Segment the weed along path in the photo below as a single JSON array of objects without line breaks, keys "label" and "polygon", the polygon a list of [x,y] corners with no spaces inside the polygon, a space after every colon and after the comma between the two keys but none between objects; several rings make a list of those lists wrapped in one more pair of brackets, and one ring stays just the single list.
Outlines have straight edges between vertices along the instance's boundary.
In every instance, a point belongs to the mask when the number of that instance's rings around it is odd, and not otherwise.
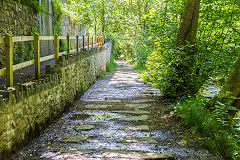
[{"label": "weed along path", "polygon": [[54,160],[87,159],[172,159],[217,159],[199,145],[199,142],[193,138],[189,139],[184,135],[185,129],[171,115],[161,99],[159,95],[159,91],[144,84],[138,77],[136,71],[132,69],[130,65],[123,61],[118,61],[118,66],[115,72],[106,74],[104,77],[98,79],[94,85],[74,104],[69,111],[64,114],[41,133],[40,136],[31,141],[29,144],[12,156],[12,159],[50,159]]}]

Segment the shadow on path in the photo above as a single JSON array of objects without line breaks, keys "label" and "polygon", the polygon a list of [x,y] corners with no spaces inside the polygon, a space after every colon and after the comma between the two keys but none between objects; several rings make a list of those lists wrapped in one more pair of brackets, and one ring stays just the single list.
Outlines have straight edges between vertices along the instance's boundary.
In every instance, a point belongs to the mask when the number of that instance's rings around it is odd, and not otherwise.
[{"label": "shadow on path", "polygon": [[190,143],[175,133],[170,130],[176,126],[175,122],[171,120],[171,114],[167,113],[167,109],[164,105],[159,95],[159,90],[148,86],[141,82],[137,75],[137,71],[133,70],[130,65],[123,61],[118,61],[118,67],[115,72],[106,74],[104,78],[98,79],[94,85],[90,87],[88,91],[71,107],[70,111],[66,113],[52,124],[38,137],[32,141],[15,155],[11,159],[50,159],[54,160],[85,159],[184,159],[218,159],[202,148],[196,143]]}]

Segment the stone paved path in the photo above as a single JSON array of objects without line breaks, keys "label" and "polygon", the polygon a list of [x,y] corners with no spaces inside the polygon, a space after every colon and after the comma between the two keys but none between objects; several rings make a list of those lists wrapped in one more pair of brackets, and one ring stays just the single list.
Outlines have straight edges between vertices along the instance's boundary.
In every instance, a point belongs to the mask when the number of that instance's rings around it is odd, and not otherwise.
[{"label": "stone paved path", "polygon": [[15,155],[11,159],[50,159],[54,160],[87,159],[184,159],[217,159],[206,150],[194,147],[189,147],[186,140],[171,132],[167,129],[158,128],[158,119],[161,119],[163,105],[160,104],[158,98],[159,91],[144,84],[138,77],[136,71],[132,69],[130,65],[122,61],[118,61],[119,66],[114,73],[109,73],[103,78],[98,79],[94,85],[83,95],[79,101],[75,103],[73,107],[58,120],[52,124],[38,137],[32,141]]}]

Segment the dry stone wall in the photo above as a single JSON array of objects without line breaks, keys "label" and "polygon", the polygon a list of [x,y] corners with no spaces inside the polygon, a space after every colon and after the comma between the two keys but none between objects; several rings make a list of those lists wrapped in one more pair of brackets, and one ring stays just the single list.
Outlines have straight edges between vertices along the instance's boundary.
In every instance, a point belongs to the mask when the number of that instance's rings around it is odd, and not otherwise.
[{"label": "dry stone wall", "polygon": [[[2,37],[7,33],[17,36],[30,35],[34,27],[37,27],[38,16],[37,15],[32,8],[26,6],[11,0],[5,1],[7,0],[0,0],[0,37]],[[19,43],[14,43],[14,51],[15,55],[19,55],[20,57],[20,52],[18,51],[28,50],[31,45],[29,42],[21,42]],[[4,65],[5,55],[4,57],[5,52],[5,48],[3,44],[0,44],[0,68]],[[24,49],[23,45],[24,46],[26,47]]]},{"label": "dry stone wall", "polygon": [[[6,33],[8,33],[14,36],[28,36],[32,35],[36,32],[43,36],[51,36],[55,34],[53,31],[53,15],[54,17],[53,11],[52,0],[40,0],[39,2],[43,5],[42,7],[43,11],[38,14],[32,8],[28,6],[22,5],[22,4],[12,0],[0,0],[0,37],[4,37]],[[16,64],[24,61],[34,59],[33,42],[19,42],[14,44],[14,64]],[[81,36],[85,35],[85,30],[83,26],[72,22],[69,17],[63,16],[61,21],[62,25],[61,24],[62,30],[62,35],[67,35],[68,33],[73,36],[77,35]],[[54,41],[41,41],[41,56],[46,56],[54,53]],[[0,69],[4,67],[5,57],[5,48],[3,44],[0,44]]]},{"label": "dry stone wall", "polygon": [[79,24],[77,24],[71,21],[71,19],[67,16],[63,16],[62,21],[61,19],[62,27],[62,34],[65,35],[69,34],[72,35],[84,36],[85,34],[85,27],[84,29],[83,25]]},{"label": "dry stone wall", "polygon": [[86,91],[87,87],[93,84],[100,72],[106,70],[106,65],[110,60],[111,48],[111,44],[110,42],[98,49],[92,49],[88,51],[83,51],[73,54],[60,56],[58,64],[52,64],[47,66],[46,71],[47,75],[42,79],[34,83],[29,83],[14,87],[4,91],[0,91],[0,158],[5,159],[17,148],[18,144],[21,144],[28,139],[29,135],[34,135],[34,133],[38,133],[45,127],[47,122],[52,120],[61,113],[69,106],[68,104],[73,102],[76,96],[79,96]]}]

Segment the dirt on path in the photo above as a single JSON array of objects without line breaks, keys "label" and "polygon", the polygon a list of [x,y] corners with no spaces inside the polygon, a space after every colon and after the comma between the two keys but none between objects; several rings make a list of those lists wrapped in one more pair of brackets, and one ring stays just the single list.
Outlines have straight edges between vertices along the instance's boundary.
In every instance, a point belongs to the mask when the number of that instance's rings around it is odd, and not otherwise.
[{"label": "dirt on path", "polygon": [[15,154],[12,159],[26,160],[37,159],[51,160],[94,159],[149,159],[180,159],[185,160],[210,159],[219,159],[211,154],[199,145],[199,139],[189,139],[184,127],[182,127],[181,123],[174,118],[168,108],[164,105],[164,101],[161,97],[158,89],[152,88],[146,85],[138,78],[138,74],[130,65],[123,61],[118,60],[118,67],[115,72],[106,74],[105,77],[98,79],[94,85],[90,87],[88,91],[71,107],[70,111],[65,113],[57,120],[48,127],[37,137]]}]

